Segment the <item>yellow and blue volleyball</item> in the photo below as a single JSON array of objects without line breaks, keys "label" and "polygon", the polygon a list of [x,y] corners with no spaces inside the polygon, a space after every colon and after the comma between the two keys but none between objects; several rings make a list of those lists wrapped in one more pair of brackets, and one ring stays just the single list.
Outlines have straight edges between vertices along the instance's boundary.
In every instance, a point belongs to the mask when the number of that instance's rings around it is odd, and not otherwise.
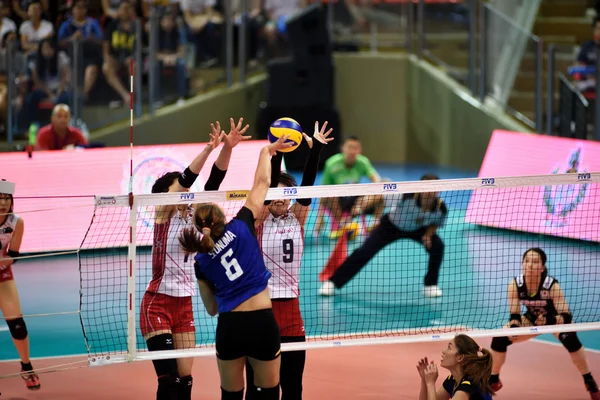
[{"label": "yellow and blue volleyball", "polygon": [[268,138],[271,143],[276,142],[281,137],[287,134],[289,137],[286,143],[292,143],[290,147],[278,151],[281,152],[290,152],[298,148],[302,141],[302,128],[298,122],[291,118],[284,117],[278,119],[272,123],[269,129]]}]

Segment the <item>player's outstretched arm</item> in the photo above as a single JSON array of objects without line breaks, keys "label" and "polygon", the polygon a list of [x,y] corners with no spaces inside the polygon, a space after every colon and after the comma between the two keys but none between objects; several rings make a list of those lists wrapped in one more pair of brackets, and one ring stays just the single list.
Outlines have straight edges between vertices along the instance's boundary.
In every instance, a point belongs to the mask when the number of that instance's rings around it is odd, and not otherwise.
[{"label": "player's outstretched arm", "polygon": [[196,156],[195,158],[181,175],[177,181],[178,186],[175,191],[185,191],[191,188],[205,164],[211,152],[219,146],[226,133],[213,130],[209,136],[211,138],[201,153]]},{"label": "player's outstretched arm", "polygon": [[[319,124],[316,120],[313,136],[313,139],[303,132],[304,137],[311,150],[310,151],[304,168],[302,181],[300,186],[313,186],[315,182],[319,164],[321,151],[334,138],[329,136],[333,132],[333,128],[327,129],[328,122],[325,122],[319,130]],[[306,222],[311,203],[311,198],[298,199],[290,209],[298,219],[301,225],[304,226]]]},{"label": "player's outstretched arm", "polygon": [[510,318],[509,325],[511,327],[517,327],[521,326],[521,310],[520,303],[516,281],[512,280],[508,287],[508,298]]},{"label": "player's outstretched arm", "polygon": [[230,118],[230,131],[227,135],[221,128],[220,124],[217,120],[216,125],[211,124],[213,135],[218,131],[223,139],[223,146],[213,166],[209,177],[205,185],[205,191],[218,190],[225,177],[231,158],[233,148],[237,146],[242,141],[251,139],[251,136],[243,136],[249,127],[247,124],[243,127],[243,118],[240,118],[236,125],[233,118]]},{"label": "player's outstretched arm", "polygon": [[553,301],[555,307],[558,314],[556,318],[556,324],[568,324],[572,322],[572,315],[567,302],[563,291],[559,284],[555,283],[550,290],[550,297]]},{"label": "player's outstretched arm", "polygon": [[263,209],[266,196],[270,185],[271,171],[271,167],[270,156],[275,154],[279,150],[286,148],[291,147],[293,143],[286,143],[290,135],[282,135],[277,141],[266,146],[261,150],[255,174],[253,186],[249,194],[244,206],[250,210],[253,214],[254,218],[258,217]]},{"label": "player's outstretched arm", "polygon": [[204,305],[207,312],[210,316],[216,316],[218,313],[218,307],[216,299],[214,293],[213,289],[207,281],[198,279],[198,284],[201,297]]}]

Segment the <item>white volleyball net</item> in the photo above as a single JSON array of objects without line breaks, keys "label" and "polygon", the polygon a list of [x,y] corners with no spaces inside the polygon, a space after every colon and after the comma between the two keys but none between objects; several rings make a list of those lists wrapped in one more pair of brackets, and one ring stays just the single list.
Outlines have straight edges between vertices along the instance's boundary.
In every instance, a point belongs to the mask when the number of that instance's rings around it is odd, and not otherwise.
[{"label": "white volleyball net", "polygon": [[[568,331],[600,329],[597,290],[600,280],[597,244],[600,240],[600,199],[597,193],[599,173],[522,177],[446,180],[269,189],[268,199],[312,198],[312,204],[304,229],[302,247],[299,298],[307,339],[305,343],[283,344],[283,351],[294,349],[427,341],[451,338],[458,332],[467,332],[474,337],[507,335],[503,327],[509,319],[507,288],[512,279],[522,273],[522,256],[529,247],[542,248],[548,256],[548,273],[556,278],[564,292],[574,320]],[[201,356],[214,354],[216,318],[207,315],[197,290],[197,283],[187,264],[193,260],[167,260],[176,248],[157,251],[167,237],[155,227],[155,207],[175,204],[184,216],[196,203],[217,202],[231,219],[243,205],[247,191],[185,193],[135,195],[132,205],[128,196],[98,196],[92,221],[79,254],[81,285],[81,316],[91,365],[160,358]],[[401,203],[422,193],[437,193],[439,199],[433,206],[447,209],[445,224],[436,231],[443,247],[426,248],[420,238],[385,231],[386,243],[346,285],[329,296],[323,296],[323,285],[355,251],[361,248],[378,222],[380,212],[396,224],[403,224],[408,217]],[[175,330],[189,333],[188,349],[148,353],[142,333],[165,325],[165,321],[146,321],[141,307],[169,310],[180,309],[182,314],[164,312]],[[146,292],[159,263],[178,281],[177,287],[190,295],[175,299]],[[364,202],[365,214],[355,217],[348,216],[337,226],[334,219],[336,204],[346,212],[349,197],[353,204]],[[565,327],[555,325],[510,329],[510,335],[561,332]],[[426,293],[425,282],[428,268],[442,259],[435,293]],[[274,240],[262,246],[283,246],[276,254],[288,259],[300,253],[292,251],[288,242]],[[192,320],[194,326],[180,326]]]}]

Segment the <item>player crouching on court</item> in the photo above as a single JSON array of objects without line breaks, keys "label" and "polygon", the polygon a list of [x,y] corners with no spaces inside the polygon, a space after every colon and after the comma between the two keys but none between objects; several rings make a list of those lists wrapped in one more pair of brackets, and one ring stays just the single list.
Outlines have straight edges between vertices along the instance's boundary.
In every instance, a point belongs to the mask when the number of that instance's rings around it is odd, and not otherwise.
[{"label": "player crouching on court", "polygon": [[[571,324],[572,316],[563,292],[556,279],[549,275],[546,266],[547,256],[541,248],[530,248],[523,254],[522,265],[523,273],[510,282],[508,292],[510,319],[506,327],[524,327],[563,324]],[[600,393],[597,385],[590,371],[585,351],[575,332],[554,333],[570,354],[572,361],[583,376],[584,383],[593,400],[600,400]],[[513,344],[531,339],[539,335],[528,335],[524,336],[502,337],[493,338],[491,345],[494,363],[490,384],[495,391],[500,390],[503,385],[499,378],[500,371],[506,359],[507,347]],[[521,316],[521,302],[526,308],[527,312]]]},{"label": "player crouching on court", "polygon": [[1,179],[0,184],[0,308],[13,338],[13,342],[20,356],[22,369],[22,377],[25,381],[27,388],[31,390],[39,390],[41,386],[38,375],[34,373],[29,356],[29,339],[26,324],[22,317],[22,313],[17,289],[12,271],[12,265],[18,261],[19,253],[24,231],[24,223],[22,218],[13,212],[14,201],[13,196],[16,184]]},{"label": "player crouching on court", "polygon": [[419,400],[440,399],[469,400],[491,400],[494,393],[488,382],[492,369],[492,354],[486,349],[482,348],[469,336],[460,334],[448,343],[447,348],[443,351],[440,366],[450,371],[451,375],[446,379],[440,388],[436,390],[435,386],[438,376],[438,371],[435,363],[429,363],[428,358],[422,358],[417,365],[417,369],[421,378],[421,387]]},{"label": "player crouching on court", "polygon": [[[427,192],[414,194],[404,194],[398,203],[386,214],[381,219],[381,223],[372,231],[363,244],[346,259],[329,280],[325,281],[320,289],[319,294],[325,296],[330,296],[334,294],[336,288],[340,289],[344,286],[370,261],[386,246],[400,239],[411,239],[423,245],[429,256],[428,271],[425,277],[423,293],[425,297],[442,297],[442,292],[437,285],[444,252],[444,243],[437,233],[438,228],[444,225],[447,215],[447,208],[445,204],[438,196],[438,192]],[[439,179],[435,174],[425,174],[420,180],[435,180]]]}]

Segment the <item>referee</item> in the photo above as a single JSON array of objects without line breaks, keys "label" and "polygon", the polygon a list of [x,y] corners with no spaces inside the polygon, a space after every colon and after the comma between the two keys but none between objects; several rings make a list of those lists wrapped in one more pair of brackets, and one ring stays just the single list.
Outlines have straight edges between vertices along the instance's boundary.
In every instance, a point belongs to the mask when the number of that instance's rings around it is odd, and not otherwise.
[{"label": "referee", "polygon": [[[424,297],[440,297],[442,292],[437,285],[439,274],[444,252],[444,243],[437,233],[437,229],[443,226],[447,216],[447,208],[445,204],[438,196],[438,192],[426,192],[428,193],[404,194],[402,198],[390,211],[381,218],[381,222],[372,232],[362,245],[347,258],[328,281],[324,282],[319,292],[320,295],[327,296],[333,295],[336,288],[340,289],[345,285],[383,248],[396,240],[409,238],[423,245],[429,255],[428,271],[424,280]],[[435,174],[425,174],[420,180],[435,180],[439,179]]]}]

